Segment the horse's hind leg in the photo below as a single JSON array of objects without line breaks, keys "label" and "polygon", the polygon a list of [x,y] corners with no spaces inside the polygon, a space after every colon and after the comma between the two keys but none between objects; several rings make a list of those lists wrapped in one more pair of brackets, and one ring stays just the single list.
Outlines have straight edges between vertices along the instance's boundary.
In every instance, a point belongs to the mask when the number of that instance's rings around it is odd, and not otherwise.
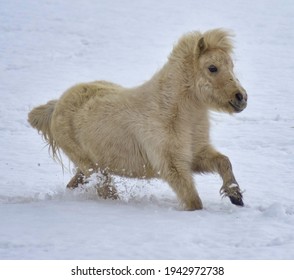
[{"label": "horse's hind leg", "polygon": [[98,181],[96,188],[98,196],[105,199],[110,199],[108,198],[115,200],[119,198],[117,190],[113,183],[112,179],[109,174],[109,173],[105,171],[98,174],[97,175],[99,183]]},{"label": "horse's hind leg", "polygon": [[[98,196],[105,199],[109,199],[109,198],[114,200],[119,198],[116,187],[114,185],[110,176],[107,172],[100,172],[102,173],[97,173],[97,183],[95,187],[97,191]],[[75,175],[70,181],[67,185],[67,188],[71,189],[75,189],[76,188],[81,184],[87,183],[87,179],[90,177],[90,173],[88,173],[88,176],[85,176],[83,172],[78,169]]]},{"label": "horse's hind leg", "polygon": [[80,185],[78,184],[83,184],[85,181],[85,175],[78,169],[75,175],[74,176],[69,182],[66,187],[70,189],[74,189],[78,187]]}]

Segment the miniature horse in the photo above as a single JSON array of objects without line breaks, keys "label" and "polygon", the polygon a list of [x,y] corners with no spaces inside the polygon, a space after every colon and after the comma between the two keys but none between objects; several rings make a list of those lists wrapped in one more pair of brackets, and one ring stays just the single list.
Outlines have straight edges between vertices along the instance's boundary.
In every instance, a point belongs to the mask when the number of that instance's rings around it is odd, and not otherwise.
[{"label": "miniature horse", "polygon": [[203,205],[194,184],[193,173],[217,172],[224,181],[220,191],[222,195],[228,196],[233,204],[243,206],[242,194],[232,171],[230,160],[218,151],[210,144],[209,129],[209,110],[223,111],[230,114],[242,112],[247,107],[247,93],[233,74],[233,63],[231,58],[232,46],[229,33],[222,29],[214,29],[204,33],[192,32],[184,35],[174,47],[165,65],[148,81],[138,87],[126,88],[110,82],[100,81],[78,84],[69,89],[57,100],[50,101],[45,105],[34,108],[29,114],[29,123],[40,132],[47,141],[53,152],[53,157],[58,158],[60,148],[77,167],[77,173],[67,186],[71,188],[76,187],[92,174],[101,170],[105,177],[105,181],[98,189],[98,194],[103,197],[117,198],[115,187],[111,185],[111,175],[139,178],[161,178],[169,184],[186,210],[202,209]]}]

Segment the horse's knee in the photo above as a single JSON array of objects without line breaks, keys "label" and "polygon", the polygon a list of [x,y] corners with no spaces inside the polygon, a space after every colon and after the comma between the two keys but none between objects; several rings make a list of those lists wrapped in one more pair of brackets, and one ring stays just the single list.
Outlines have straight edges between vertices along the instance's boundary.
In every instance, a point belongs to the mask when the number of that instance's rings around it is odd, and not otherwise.
[{"label": "horse's knee", "polygon": [[217,169],[218,169],[220,173],[224,173],[228,171],[232,171],[232,165],[229,158],[226,156],[221,154],[216,157],[215,161],[217,165]]}]

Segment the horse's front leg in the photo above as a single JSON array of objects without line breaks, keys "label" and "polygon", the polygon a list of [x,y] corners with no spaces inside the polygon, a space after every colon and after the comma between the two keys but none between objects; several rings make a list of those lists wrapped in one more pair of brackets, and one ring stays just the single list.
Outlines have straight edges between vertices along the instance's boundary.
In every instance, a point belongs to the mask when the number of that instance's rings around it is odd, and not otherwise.
[{"label": "horse's front leg", "polygon": [[236,205],[240,206],[244,205],[242,197],[242,193],[237,182],[233,173],[232,166],[230,161],[228,157],[223,155],[217,151],[211,146],[207,146],[200,152],[194,157],[193,164],[192,168],[194,172],[200,173],[211,172],[216,172],[220,175],[223,180],[223,185],[220,190],[221,195],[228,196],[231,202]]},{"label": "horse's front leg", "polygon": [[203,208],[202,202],[195,187],[191,171],[189,167],[185,167],[185,163],[184,165],[183,162],[171,159],[168,159],[162,167],[161,173],[161,178],[168,182],[170,186],[174,191],[182,204],[185,210],[198,210]]}]

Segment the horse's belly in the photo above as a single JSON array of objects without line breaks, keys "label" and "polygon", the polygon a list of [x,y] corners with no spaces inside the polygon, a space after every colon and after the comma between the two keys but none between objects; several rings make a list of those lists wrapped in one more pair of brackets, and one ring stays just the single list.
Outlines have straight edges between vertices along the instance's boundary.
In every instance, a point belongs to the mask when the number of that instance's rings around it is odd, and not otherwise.
[{"label": "horse's belly", "polygon": [[149,162],[145,159],[138,153],[134,153],[132,149],[128,150],[127,147],[121,147],[114,148],[116,147],[109,148],[109,146],[106,148],[101,147],[100,153],[92,153],[92,160],[95,164],[98,169],[107,170],[111,173],[117,175],[126,177],[139,178],[151,178],[156,177],[151,167]]},{"label": "horse's belly", "polygon": [[83,132],[80,141],[82,148],[94,164],[97,169],[107,170],[112,173],[120,176],[133,177],[139,177],[150,178],[155,177],[155,175],[148,160],[147,156],[136,140],[127,129],[122,126],[114,125],[109,119],[109,122],[95,122],[92,127],[85,132]]}]

